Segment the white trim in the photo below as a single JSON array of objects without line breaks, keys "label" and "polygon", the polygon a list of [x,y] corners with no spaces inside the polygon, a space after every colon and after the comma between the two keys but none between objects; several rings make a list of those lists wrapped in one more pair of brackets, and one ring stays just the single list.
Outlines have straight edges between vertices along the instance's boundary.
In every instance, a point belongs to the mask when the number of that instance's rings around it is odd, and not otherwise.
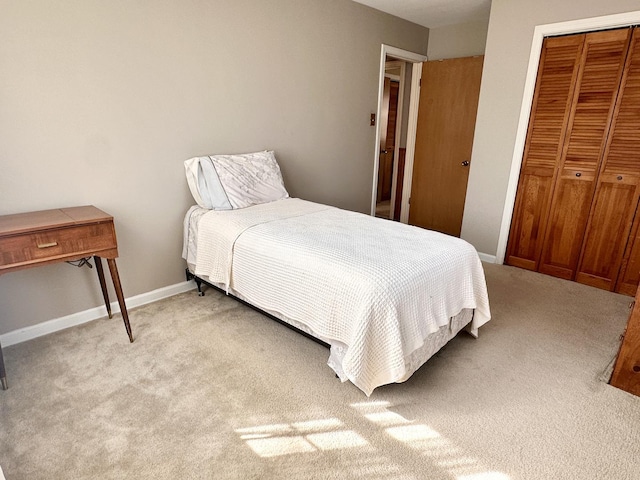
[{"label": "white trim", "polygon": [[536,26],[533,35],[532,43],[519,120],[506,195],[500,231],[498,239],[496,261],[500,264],[504,263],[509,232],[511,223],[521,166],[533,97],[542,43],[545,37],[557,35],[577,33],[603,29],[629,26],[640,23],[640,11],[625,13]]},{"label": "white trim", "polygon": [[485,254],[487,253],[478,252],[479,257],[482,262],[494,264],[497,263],[497,259],[495,255]]},{"label": "white trim", "polygon": [[[381,116],[384,88],[385,66],[387,56],[391,56],[400,60],[416,63],[423,62],[427,60],[426,56],[387,45],[381,44],[381,53],[379,79],[378,104],[376,118],[376,129],[372,186],[371,211],[370,215],[375,216],[375,212],[377,195],[377,186],[379,163],[379,146],[381,135],[380,136],[379,120]],[[407,146],[407,157],[408,155],[408,144]],[[413,99],[413,91],[412,93],[412,101]],[[409,114],[411,117],[411,109]]]},{"label": "white trim", "polygon": [[370,215],[375,216],[377,200],[377,189],[379,165],[380,147],[379,145],[381,136],[380,129],[380,120],[382,113],[382,107],[384,92],[384,86],[386,55],[385,45],[383,43],[381,50],[381,63],[379,75],[379,85],[378,100],[376,118],[376,128],[374,158],[374,163],[372,187],[371,210]]},{"label": "white trim", "polygon": [[[16,344],[78,325],[105,317],[107,314],[105,305],[50,320],[31,326],[16,330],[0,335],[0,342],[4,347]],[[194,289],[196,284],[192,281],[187,281],[161,288],[145,293],[134,296],[126,299],[127,310],[179,294]],[[119,313],[120,309],[117,302],[111,302],[111,308],[113,313]],[[126,333],[120,320],[117,327],[122,328],[122,335],[126,340]],[[135,323],[132,327],[135,336]]]},{"label": "white trim", "polygon": [[406,62],[390,62],[393,63],[399,63],[400,72],[398,97],[397,101],[396,124],[394,154],[394,159],[392,175],[392,181],[390,205],[389,219],[393,220],[394,216],[396,200],[395,202],[397,188],[398,172],[399,155],[403,124],[405,87],[406,71]]},{"label": "white trim", "polygon": [[405,159],[405,171],[403,183],[402,200],[400,222],[407,224],[409,220],[410,200],[416,140],[417,130],[418,111],[420,98],[420,85],[422,69],[420,64],[414,64],[412,71],[412,80],[410,96],[410,104],[408,117],[407,140]]}]

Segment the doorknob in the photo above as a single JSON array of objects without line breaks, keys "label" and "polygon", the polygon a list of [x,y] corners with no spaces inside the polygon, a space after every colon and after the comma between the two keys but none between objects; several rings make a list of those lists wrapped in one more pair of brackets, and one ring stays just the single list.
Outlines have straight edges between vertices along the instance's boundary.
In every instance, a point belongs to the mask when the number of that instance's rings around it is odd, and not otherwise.
[{"label": "doorknob", "polygon": [[380,154],[386,154],[389,152],[386,150],[380,150]]},{"label": "doorknob", "polygon": [[468,167],[470,163],[471,162],[464,160],[466,161],[464,161],[460,164],[465,167]]}]

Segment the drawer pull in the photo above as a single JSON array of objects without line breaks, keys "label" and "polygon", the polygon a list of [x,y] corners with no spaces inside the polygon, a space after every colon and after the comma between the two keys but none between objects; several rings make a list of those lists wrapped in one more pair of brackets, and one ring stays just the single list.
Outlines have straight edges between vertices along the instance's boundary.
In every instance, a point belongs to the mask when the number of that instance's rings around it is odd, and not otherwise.
[{"label": "drawer pull", "polygon": [[54,241],[54,242],[45,243],[41,244],[38,244],[37,247],[41,249],[57,246],[58,244],[58,243]]}]

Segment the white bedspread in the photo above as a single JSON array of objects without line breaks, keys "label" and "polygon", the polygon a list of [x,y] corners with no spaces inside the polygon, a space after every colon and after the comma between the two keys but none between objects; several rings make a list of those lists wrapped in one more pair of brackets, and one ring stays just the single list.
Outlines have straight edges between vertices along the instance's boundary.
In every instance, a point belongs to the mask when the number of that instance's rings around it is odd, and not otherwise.
[{"label": "white bedspread", "polygon": [[342,365],[336,371],[369,395],[377,386],[405,380],[408,373],[407,358],[422,346],[426,337],[438,330],[464,309],[476,309],[470,328],[476,329],[491,319],[483,269],[475,249],[463,240],[423,229],[297,199],[286,199],[239,210],[208,212],[201,217],[198,229],[195,274],[231,288],[262,309],[278,313],[308,326],[318,337],[343,350]]}]

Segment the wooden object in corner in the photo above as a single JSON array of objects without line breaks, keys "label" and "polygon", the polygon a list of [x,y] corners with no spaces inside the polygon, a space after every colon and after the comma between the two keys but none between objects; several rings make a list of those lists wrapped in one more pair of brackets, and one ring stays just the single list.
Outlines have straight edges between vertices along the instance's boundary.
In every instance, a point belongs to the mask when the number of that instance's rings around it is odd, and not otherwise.
[{"label": "wooden object in corner", "polygon": [[610,384],[635,395],[640,396],[640,288],[636,293],[635,302],[629,318],[626,330],[616,362]]},{"label": "wooden object in corner", "polygon": [[[93,256],[108,315],[112,317],[101,259],[106,257],[129,340],[133,343],[133,337],[115,259],[118,257],[117,243],[113,217],[93,206],[74,207],[0,216],[0,274],[65,261],[74,261]],[[0,379],[3,389],[7,388],[6,374],[0,345]]]}]

